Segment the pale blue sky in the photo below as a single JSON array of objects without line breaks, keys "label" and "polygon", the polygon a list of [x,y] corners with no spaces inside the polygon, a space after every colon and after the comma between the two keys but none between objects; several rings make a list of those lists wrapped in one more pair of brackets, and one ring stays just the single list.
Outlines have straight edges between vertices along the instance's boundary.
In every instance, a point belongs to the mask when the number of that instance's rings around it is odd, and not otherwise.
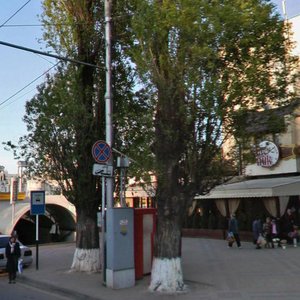
[{"label": "pale blue sky", "polygon": [[[44,80],[41,78],[18,94],[7,101],[7,99],[45,72],[55,63],[54,59],[42,57],[32,53],[26,52],[0,45],[0,165],[3,165],[9,173],[17,173],[17,161],[14,161],[12,153],[3,149],[2,142],[10,140],[14,142],[18,141],[19,137],[26,133],[25,125],[21,122],[25,112],[24,107],[25,103],[36,93],[35,87]],[[41,0],[32,0],[27,4],[27,0],[0,0],[0,39],[2,41],[34,49],[45,50],[44,44],[39,44],[38,41],[42,36],[41,27],[35,26],[10,26],[13,25],[36,25],[40,24],[37,14],[41,14]],[[292,17],[300,14],[300,0],[286,0],[288,17]],[[277,5],[280,12],[282,12],[282,0],[272,0],[273,3]],[[1,28],[1,25],[21,8],[25,3],[26,5]]]},{"label": "pale blue sky", "polygon": [[[24,108],[25,102],[31,98],[36,92],[35,87],[44,80],[41,78],[18,94],[7,101],[6,100],[50,68],[55,60],[27,52],[0,45],[0,165],[3,165],[11,173],[17,172],[17,162],[13,158],[13,153],[3,150],[2,142],[10,140],[16,142],[26,131],[25,126],[22,120],[25,112]],[[0,0],[0,36],[0,40],[10,43],[24,46],[25,47],[45,50],[44,45],[37,42],[42,36],[41,27],[35,26],[18,26],[8,27],[12,25],[36,25],[40,24],[37,15],[41,13],[41,5],[39,0],[32,0],[10,20],[2,28],[1,25],[23,6],[29,0]]]}]

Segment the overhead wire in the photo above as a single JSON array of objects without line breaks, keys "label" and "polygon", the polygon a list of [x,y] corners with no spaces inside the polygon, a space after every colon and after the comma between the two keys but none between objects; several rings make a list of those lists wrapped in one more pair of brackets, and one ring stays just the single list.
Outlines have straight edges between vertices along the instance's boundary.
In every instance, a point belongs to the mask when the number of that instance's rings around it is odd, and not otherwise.
[{"label": "overhead wire", "polygon": [[[0,102],[0,107],[6,103],[11,99],[17,95],[29,86],[46,74],[52,69],[56,67],[60,62],[57,62],[56,64],[49,68],[49,69],[39,76],[37,77],[33,80],[27,84],[22,88],[20,89],[15,93],[6,99],[4,101]],[[0,108],[0,110],[2,109],[4,108]],[[13,100],[12,104],[14,102]]]},{"label": "overhead wire", "polygon": [[0,29],[2,27],[7,23],[19,12],[30,2],[32,1],[30,0],[29,0],[24,4],[12,15],[5,21],[0,25]]},{"label": "overhead wire", "polygon": [[0,107],[0,111],[4,110],[4,109],[12,104],[18,100],[22,98],[26,95],[34,91],[35,89],[36,91],[36,87],[35,87],[30,90],[24,93],[15,99],[10,102],[9,102],[5,104],[3,105],[5,106]]}]

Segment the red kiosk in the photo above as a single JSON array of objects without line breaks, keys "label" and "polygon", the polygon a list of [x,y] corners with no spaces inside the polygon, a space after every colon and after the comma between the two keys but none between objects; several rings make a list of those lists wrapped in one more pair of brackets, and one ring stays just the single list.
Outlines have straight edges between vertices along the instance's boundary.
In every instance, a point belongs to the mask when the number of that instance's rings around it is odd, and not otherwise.
[{"label": "red kiosk", "polygon": [[156,227],[156,216],[157,210],[154,208],[135,208],[134,211],[134,251],[135,271],[135,275],[136,279],[141,279],[146,274],[150,274],[151,272],[153,253],[154,239],[154,235]]}]

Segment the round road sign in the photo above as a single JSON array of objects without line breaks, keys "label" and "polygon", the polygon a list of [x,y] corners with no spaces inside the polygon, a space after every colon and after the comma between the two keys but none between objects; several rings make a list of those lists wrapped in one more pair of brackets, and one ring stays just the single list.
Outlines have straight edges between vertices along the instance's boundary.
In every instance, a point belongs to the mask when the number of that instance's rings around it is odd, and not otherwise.
[{"label": "round road sign", "polygon": [[96,162],[101,163],[105,163],[110,159],[111,155],[111,149],[109,145],[104,141],[103,140],[99,140],[95,142],[92,148],[92,155]]}]

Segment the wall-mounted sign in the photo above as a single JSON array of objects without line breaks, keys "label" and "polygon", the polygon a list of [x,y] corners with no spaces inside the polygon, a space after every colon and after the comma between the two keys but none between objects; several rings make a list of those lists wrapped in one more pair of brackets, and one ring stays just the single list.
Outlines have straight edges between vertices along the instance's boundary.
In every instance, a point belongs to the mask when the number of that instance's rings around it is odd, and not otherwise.
[{"label": "wall-mounted sign", "polygon": [[268,168],[273,166],[278,162],[279,158],[279,149],[277,145],[270,141],[264,141],[260,142],[256,150],[256,157],[257,165],[262,167],[266,167]]},{"label": "wall-mounted sign", "polygon": [[128,230],[128,219],[122,219],[122,221],[121,219],[119,223],[120,225],[120,232],[122,235],[126,235]]}]

